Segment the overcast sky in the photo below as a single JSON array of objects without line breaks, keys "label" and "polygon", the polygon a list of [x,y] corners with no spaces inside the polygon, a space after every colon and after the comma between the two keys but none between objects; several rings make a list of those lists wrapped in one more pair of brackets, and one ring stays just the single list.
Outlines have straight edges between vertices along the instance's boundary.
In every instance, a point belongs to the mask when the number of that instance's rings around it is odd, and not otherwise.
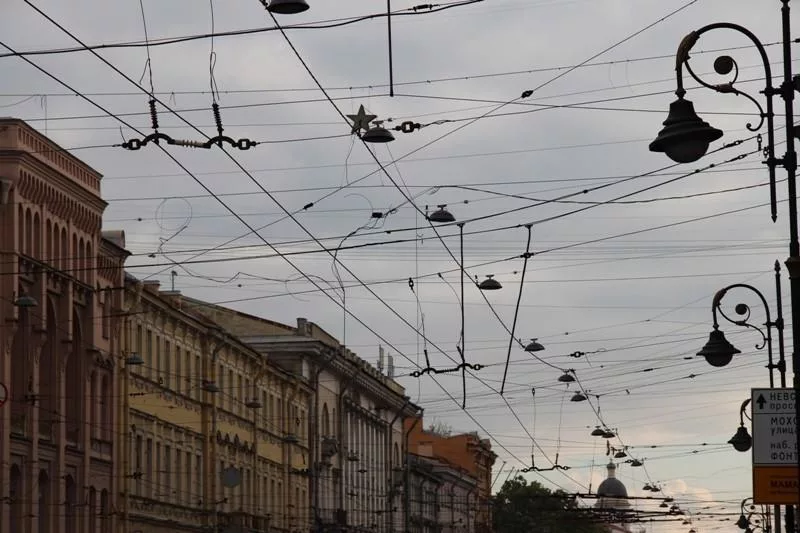
[{"label": "overcast sky", "polygon": [[[111,146],[141,135],[17,57],[2,57],[0,114],[21,118],[103,173],[104,228],[126,230],[131,273],[200,298],[291,325],[304,316],[338,337],[363,358],[377,365],[379,344],[393,356],[398,379],[425,412],[426,422],[444,421],[458,431],[477,431],[493,440],[500,486],[510,470],[530,467],[532,447],[536,467],[569,466],[569,470],[525,475],[552,488],[586,494],[605,476],[606,440],[588,435],[601,420],[620,435],[609,443],[645,463],[642,469],[621,463],[618,473],[632,495],[648,496],[644,484],[657,484],[694,518],[692,523],[644,524],[653,532],[730,530],[741,500],[751,494],[750,453],[737,453],[726,443],[738,426],[738,409],[752,387],[768,386],[765,351],[755,351],[759,334],[724,323],[727,336],[742,352],[728,368],[713,369],[694,355],[709,337],[712,294],[730,283],[750,283],[762,290],[776,313],[773,263],[788,255],[786,203],[780,202],[777,224],[769,219],[767,178],[749,122],[757,122],[757,109],[743,97],[718,95],[687,79],[688,95],[702,117],[726,133],[711,149],[742,140],[693,164],[672,166],[667,157],[647,151],[674,97],[674,52],[685,33],[711,22],[728,21],[746,25],[764,41],[775,71],[780,73],[780,3],[739,0],[491,0],[434,13],[393,18],[394,97],[389,96],[387,24],[384,17],[328,29],[287,29],[286,35],[334,102],[328,102],[280,32],[270,31],[156,46],[157,40],[210,33],[214,32],[271,28],[274,22],[256,0],[218,2],[143,0],[150,49],[140,46],[102,50],[97,53],[143,88],[157,92],[160,131],[178,139],[201,140],[216,134],[212,112],[210,58],[226,135],[262,143],[248,151],[170,147],[167,151],[183,168],[153,144],[134,152]],[[27,56],[36,64],[144,134],[152,132],[145,93],[90,52]],[[86,44],[144,43],[145,32],[139,2],[39,1],[35,5]],[[444,203],[464,226],[466,361],[487,366],[467,377],[467,411],[461,411],[461,374],[411,377],[429,355],[432,367],[454,367],[460,330],[458,226],[430,229],[421,213]],[[0,40],[18,52],[81,46],[21,0],[4,1]],[[715,84],[726,80],[712,73],[713,50],[735,48],[741,89],[757,93],[765,84],[758,56],[741,35],[720,30],[703,37],[694,50],[692,66]],[[408,119],[426,126],[385,145],[369,145],[383,170],[340,114],[355,113],[360,105],[392,127]],[[309,12],[278,19],[288,26],[377,14],[385,6],[364,0],[311,1]],[[504,398],[499,395],[520,283],[529,223],[534,226],[515,334],[524,341],[536,336],[545,347],[538,362],[514,343]],[[747,292],[730,292],[725,304],[752,303],[754,323],[764,323],[764,308]],[[577,387],[556,381],[565,369],[573,369],[591,402],[570,402]],[[469,279],[491,273],[504,289],[482,294]],[[348,234],[344,245],[375,245],[339,251],[338,277],[321,245],[335,249]],[[408,13],[414,2],[394,0],[393,10]],[[779,201],[786,198],[784,181],[778,184]],[[636,501],[639,509],[657,509],[657,505]]]}]

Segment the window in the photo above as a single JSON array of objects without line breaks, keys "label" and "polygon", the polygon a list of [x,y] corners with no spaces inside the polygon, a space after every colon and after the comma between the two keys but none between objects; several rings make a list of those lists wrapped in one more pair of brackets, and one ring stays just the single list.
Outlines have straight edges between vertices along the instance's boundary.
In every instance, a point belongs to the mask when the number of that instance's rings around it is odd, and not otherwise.
[{"label": "window", "polygon": [[155,460],[156,463],[155,468],[155,475],[156,497],[158,498],[163,497],[162,490],[162,485],[161,483],[163,470],[162,469],[162,449],[160,443],[156,443],[155,454],[156,459]]},{"label": "window", "polygon": [[274,479],[270,479],[270,487],[268,495],[269,501],[268,507],[269,511],[274,517],[276,514],[277,509],[276,505],[277,501],[277,497],[275,481]]},{"label": "window", "polygon": [[[174,489],[175,497],[175,501],[180,504],[182,504],[184,500],[184,496],[182,490],[183,471],[182,468],[182,454],[181,450],[177,449],[175,451],[175,491]],[[187,466],[187,470],[191,469]]]},{"label": "window", "polygon": [[136,436],[135,447],[135,469],[134,473],[135,485],[135,494],[138,496],[142,496],[141,490],[142,488],[142,483],[141,478],[143,457],[142,436]]},{"label": "window", "polygon": [[158,334],[155,337],[155,361],[156,379],[159,383],[163,383],[162,375],[164,368],[162,365],[161,348],[161,338]]},{"label": "window", "polygon": [[175,348],[175,390],[180,393],[183,389],[182,378],[183,378],[182,371],[182,361],[181,356],[180,347],[176,345]]},{"label": "window", "polygon": [[195,359],[195,365],[194,370],[195,374],[190,373],[189,380],[194,388],[194,393],[196,401],[201,401],[202,397],[202,393],[200,388],[197,382],[194,378],[198,376],[203,376],[204,379],[210,379],[210,375],[208,378],[204,373],[201,364],[200,356],[196,354]]},{"label": "window", "polygon": [[[143,358],[145,357],[144,346],[143,326],[140,323],[137,327],[136,345],[139,355]],[[143,369],[139,369],[137,365],[135,368],[137,373],[141,373]]]},{"label": "window", "polygon": [[171,358],[171,347],[169,341],[165,340],[164,343],[164,384],[167,389],[171,388],[172,381]]},{"label": "window", "polygon": [[148,378],[152,377],[152,372],[154,363],[153,358],[153,344],[152,346],[153,339],[153,335],[151,330],[147,330],[147,337],[145,349],[145,356],[144,354],[146,369],[146,375]]},{"label": "window", "polygon": [[234,400],[237,393],[234,387],[234,381],[233,370],[229,370],[228,375],[228,384],[229,390],[227,395],[228,403],[228,408],[230,412],[234,412]]},{"label": "window", "polygon": [[243,380],[241,375],[238,375],[237,380],[237,390],[236,394],[238,395],[238,401],[236,407],[236,412],[241,415],[242,411],[243,404],[247,401],[245,397],[246,392],[243,389]]},{"label": "window", "polygon": [[147,496],[152,498],[152,490],[154,478],[153,477],[153,459],[152,455],[153,451],[153,443],[152,439],[148,438],[146,442],[145,461],[145,476],[147,480]]},{"label": "window", "polygon": [[170,446],[165,446],[164,453],[164,465],[163,486],[164,495],[167,501],[172,501],[173,492],[172,487],[172,464],[171,466],[172,458],[172,450]]},{"label": "window", "polygon": [[196,455],[195,460],[195,471],[197,472],[196,476],[198,481],[195,494],[199,500],[202,494],[199,480],[203,479],[204,475],[202,467],[202,459],[201,455]]},{"label": "window", "polygon": [[110,294],[105,294],[100,310],[101,314],[101,325],[102,337],[105,339],[109,339],[110,335],[110,315],[111,311],[109,303]]},{"label": "window", "polygon": [[[191,460],[192,456],[190,450],[185,453],[185,479],[186,483],[185,500],[189,502],[189,504],[193,504],[192,499],[193,499],[192,470],[192,462]],[[198,470],[197,475],[200,476],[200,472]]]}]

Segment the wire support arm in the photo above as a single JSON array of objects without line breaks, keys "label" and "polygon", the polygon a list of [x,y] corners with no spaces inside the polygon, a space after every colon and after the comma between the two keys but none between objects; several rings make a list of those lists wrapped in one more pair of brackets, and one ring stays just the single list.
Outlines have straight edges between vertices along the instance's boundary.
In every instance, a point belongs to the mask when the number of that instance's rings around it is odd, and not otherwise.
[{"label": "wire support arm", "polygon": [[532,235],[532,225],[528,223],[525,227],[527,230],[527,240],[525,253],[523,255],[524,260],[521,275],[520,283],[511,330],[503,376],[500,390],[500,394],[503,395],[507,377],[511,356],[511,352],[515,339],[515,332],[524,286],[525,277],[529,258],[533,256],[530,250]]}]

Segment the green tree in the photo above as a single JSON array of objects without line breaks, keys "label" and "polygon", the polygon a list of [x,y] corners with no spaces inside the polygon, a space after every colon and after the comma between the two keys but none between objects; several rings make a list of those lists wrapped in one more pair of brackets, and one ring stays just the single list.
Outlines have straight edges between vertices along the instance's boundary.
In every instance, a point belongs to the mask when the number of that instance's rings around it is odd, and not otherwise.
[{"label": "green tree", "polygon": [[561,491],[551,491],[535,481],[529,484],[523,477],[519,476],[505,482],[503,486],[493,499],[493,524],[495,533],[605,533],[606,529],[594,519],[591,509],[579,508],[572,497]]}]

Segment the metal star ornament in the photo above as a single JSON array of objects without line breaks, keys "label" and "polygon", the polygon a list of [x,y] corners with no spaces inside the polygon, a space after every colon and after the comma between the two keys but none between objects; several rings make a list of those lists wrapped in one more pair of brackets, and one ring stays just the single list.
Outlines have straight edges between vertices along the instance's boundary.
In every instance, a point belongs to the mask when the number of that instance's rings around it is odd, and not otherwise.
[{"label": "metal star ornament", "polygon": [[353,121],[351,133],[358,134],[362,128],[365,132],[369,130],[369,124],[378,116],[367,114],[363,105],[360,105],[358,113],[354,115],[347,115],[347,117]]}]

